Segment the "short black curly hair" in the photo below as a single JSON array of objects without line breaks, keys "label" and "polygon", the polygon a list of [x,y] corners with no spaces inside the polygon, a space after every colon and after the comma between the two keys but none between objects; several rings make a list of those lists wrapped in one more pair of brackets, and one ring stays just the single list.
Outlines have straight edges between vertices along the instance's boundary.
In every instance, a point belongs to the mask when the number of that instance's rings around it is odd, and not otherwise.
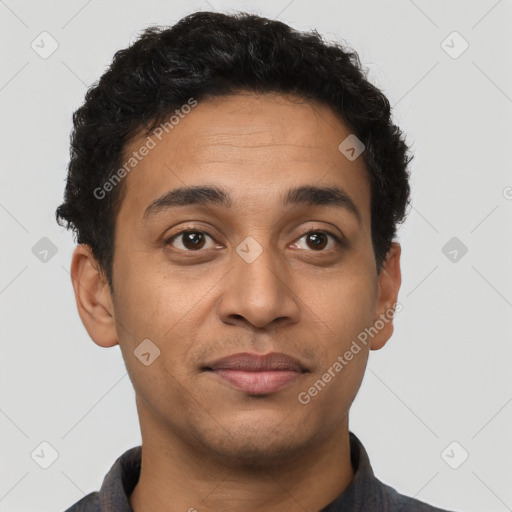
[{"label": "short black curly hair", "polygon": [[286,94],[328,105],[365,145],[364,158],[370,176],[371,188],[371,234],[378,274],[396,234],[397,225],[405,219],[410,194],[408,165],[411,158],[401,130],[392,122],[390,104],[382,92],[368,82],[357,53],[346,49],[339,43],[327,43],[316,31],[300,32],[281,22],[243,12],[228,14],[202,11],[190,14],[171,27],[149,27],[130,47],[117,51],[109,68],[87,91],[84,104],[74,113],[69,165],[64,201],[56,210],[57,223],[68,228],[72,227],[77,242],[89,245],[112,290],[115,221],[123,196],[122,182],[100,200],[94,192],[110,180],[123,161],[123,151],[129,140],[144,130],[148,135],[170,114],[193,97],[196,101],[243,91]]}]

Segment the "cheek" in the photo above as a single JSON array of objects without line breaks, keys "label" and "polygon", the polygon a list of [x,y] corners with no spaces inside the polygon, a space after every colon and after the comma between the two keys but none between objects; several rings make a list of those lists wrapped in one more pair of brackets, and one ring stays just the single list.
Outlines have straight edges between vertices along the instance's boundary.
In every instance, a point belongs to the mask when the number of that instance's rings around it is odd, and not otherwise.
[{"label": "cheek", "polygon": [[332,276],[320,286],[318,282],[310,284],[308,295],[313,309],[317,315],[323,319],[331,331],[339,340],[346,340],[358,334],[373,321],[377,302],[377,281],[367,269],[360,270],[353,267],[345,269],[338,274]]},{"label": "cheek", "polygon": [[323,292],[316,295],[314,309],[321,318],[325,328],[323,330],[325,336],[319,344],[321,355],[318,368],[310,382],[319,382],[315,387],[323,390],[323,383],[328,382],[325,387],[329,390],[325,392],[318,391],[319,403],[325,402],[333,405],[342,402],[347,405],[352,402],[362,381],[369,353],[369,344],[361,340],[360,336],[366,328],[372,325],[375,312],[377,293],[377,282],[371,279],[371,272],[348,271],[325,285]]},{"label": "cheek", "polygon": [[198,300],[199,296],[185,294],[179,289],[174,293],[175,286],[158,274],[130,272],[119,286],[118,300],[114,302],[118,327],[119,343],[124,361],[134,388],[144,406],[158,417],[167,404],[173,404],[177,407],[185,407],[189,393],[183,364],[186,354],[194,340],[190,333],[185,332],[187,314]]},{"label": "cheek", "polygon": [[184,279],[179,270],[169,273],[169,267],[164,265],[158,260],[156,252],[150,253],[140,252],[118,263],[115,285],[115,301],[116,313],[126,329],[127,335],[137,339],[153,336],[157,340],[167,338],[175,327],[195,306],[204,294],[205,283],[195,282],[189,279]]},{"label": "cheek", "polygon": [[[165,268],[150,264],[150,257],[141,253],[139,257],[119,262],[115,282],[114,304],[120,347],[129,373],[134,383],[135,389],[141,392],[142,396],[148,398],[156,389],[168,391],[162,393],[162,400],[166,393],[170,396],[188,376],[185,362],[188,354],[197,339],[197,328],[204,319],[205,295],[208,289],[208,282],[201,282],[183,278],[179,272],[172,274]],[[150,352],[150,356],[145,358],[152,361],[154,354],[158,356],[148,366],[143,364],[144,357],[140,357],[143,343],[149,348],[142,353]],[[148,259],[143,261],[145,255]]]},{"label": "cheek", "polygon": [[315,338],[315,343],[318,365],[308,379],[298,398],[300,404],[310,403],[316,411],[328,411],[341,420],[353,401],[362,382],[369,354],[369,344],[360,341],[358,337],[372,322],[376,304],[374,288],[374,284],[367,279],[340,279],[315,296],[313,309],[321,317],[322,325]]}]

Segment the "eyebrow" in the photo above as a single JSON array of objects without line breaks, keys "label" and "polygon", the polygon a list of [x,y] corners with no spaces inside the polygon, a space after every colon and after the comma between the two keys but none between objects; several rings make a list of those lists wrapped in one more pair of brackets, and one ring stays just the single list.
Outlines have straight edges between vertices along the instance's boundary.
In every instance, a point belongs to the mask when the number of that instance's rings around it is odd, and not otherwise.
[{"label": "eyebrow", "polygon": [[[190,206],[213,206],[231,208],[233,203],[231,197],[227,192],[216,186],[188,186],[171,190],[155,200],[146,208],[142,218],[147,219],[171,208]],[[283,205],[322,206],[334,207],[352,214],[357,220],[360,226],[363,226],[360,213],[354,202],[344,190],[335,185],[322,187],[307,185],[290,188],[282,198]]]}]

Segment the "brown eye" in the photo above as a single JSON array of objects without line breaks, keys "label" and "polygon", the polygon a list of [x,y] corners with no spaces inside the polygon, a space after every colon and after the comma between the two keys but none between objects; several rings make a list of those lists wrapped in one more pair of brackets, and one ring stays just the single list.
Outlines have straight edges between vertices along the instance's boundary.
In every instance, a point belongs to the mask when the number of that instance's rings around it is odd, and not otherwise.
[{"label": "brown eye", "polygon": [[305,240],[304,244],[306,245],[306,249],[312,250],[318,252],[325,252],[326,246],[328,251],[332,246],[328,247],[330,239],[334,241],[334,246],[342,247],[341,242],[337,236],[332,233],[325,231],[311,231],[305,234],[293,245],[297,248],[302,249],[300,246],[300,241]]},{"label": "brown eye", "polygon": [[316,249],[320,250],[324,249],[327,244],[328,240],[326,235],[323,233],[311,233],[307,235],[306,236],[306,240],[310,247]]},{"label": "brown eye", "polygon": [[[210,235],[200,231],[193,231],[189,230],[178,233],[166,241],[166,244],[170,245],[175,248],[186,251],[196,251],[201,249],[205,246],[207,237],[211,239]],[[174,245],[177,241],[178,246]],[[179,246],[181,242],[181,247]]]},{"label": "brown eye", "polygon": [[186,248],[192,250],[196,250],[202,248],[204,244],[204,237],[202,233],[194,232],[189,232],[182,234],[182,238],[183,244]]}]

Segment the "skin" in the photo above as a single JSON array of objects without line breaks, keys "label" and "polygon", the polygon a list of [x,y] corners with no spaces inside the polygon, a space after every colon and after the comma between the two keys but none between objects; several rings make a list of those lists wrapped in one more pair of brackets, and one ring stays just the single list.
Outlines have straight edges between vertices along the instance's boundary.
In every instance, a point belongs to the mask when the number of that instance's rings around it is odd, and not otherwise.
[{"label": "skin", "polygon": [[[370,229],[370,183],[363,157],[350,162],[337,147],[351,132],[328,107],[283,95],[244,93],[202,101],[126,176],[126,192],[116,221],[113,292],[109,289],[105,277],[86,244],[75,247],[71,271],[79,315],[92,340],[103,348],[119,344],[135,391],[143,443],[141,477],[130,499],[134,512],[151,511],[318,511],[336,498],[353,480],[348,433],[348,412],[363,379],[369,351],[381,348],[394,332],[392,320],[305,406],[297,400],[299,392],[307,391],[347,349],[355,338],[396,303],[401,281],[399,243],[393,243],[381,272],[377,275]],[[207,362],[239,352],[282,352],[300,359],[310,371],[276,393],[257,397],[236,389],[212,374],[201,370]],[[169,190],[187,185],[217,185],[231,195],[232,206],[176,206],[145,220],[142,215],[150,204]],[[329,206],[282,205],[281,194],[296,185],[339,186],[351,197],[360,214],[361,224],[351,212]],[[146,367],[134,355],[134,348],[148,338],[161,350],[160,356]],[[249,264],[235,250],[248,235],[258,241],[263,253]],[[209,234],[198,251],[180,235],[166,245],[165,240],[191,226],[196,232]],[[314,229],[347,239],[343,247],[327,234],[319,249],[307,235]],[[146,138],[141,135],[127,144],[126,155],[138,149]]]}]

